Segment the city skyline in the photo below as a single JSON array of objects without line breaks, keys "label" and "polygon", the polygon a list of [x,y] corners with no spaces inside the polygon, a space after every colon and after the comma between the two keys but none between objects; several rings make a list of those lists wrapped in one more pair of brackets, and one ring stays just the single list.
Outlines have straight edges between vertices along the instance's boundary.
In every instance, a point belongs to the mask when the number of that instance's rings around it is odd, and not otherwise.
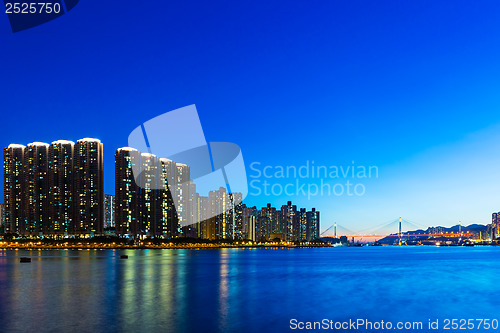
[{"label": "city skyline", "polygon": [[[308,211],[304,208],[297,209],[290,201],[281,207],[281,212],[268,203],[260,208],[242,203],[241,193],[229,193],[223,188],[210,192],[208,197],[199,196],[190,177],[189,166],[128,147],[119,148],[115,153],[115,184],[119,191],[112,194],[104,194],[102,186],[104,182],[102,158],[104,145],[99,139],[85,138],[77,141],[57,140],[49,144],[37,141],[27,145],[11,144],[4,149],[4,165],[5,183],[8,221],[12,220],[22,230],[27,230],[21,234],[35,236],[39,234],[103,234],[103,228],[113,227],[118,235],[164,236],[168,238],[183,236],[214,240],[221,239],[244,239],[250,235],[252,239],[269,240],[275,238],[286,240],[300,239],[308,241],[319,238],[321,231],[331,227],[328,223],[320,230],[319,215],[313,216],[317,210]],[[490,225],[494,239],[499,230],[499,220],[495,212]],[[167,192],[159,190],[164,184],[173,184]],[[12,190],[24,192],[10,200]],[[96,209],[92,210],[93,205],[87,203],[97,201]],[[142,170],[141,175],[136,178],[133,173]],[[12,206],[27,208],[11,210]],[[13,230],[9,223],[5,229]],[[86,215],[90,217],[90,223],[87,223]],[[122,191],[121,187],[126,187],[128,191]],[[235,195],[240,198],[232,202]],[[225,211],[232,211],[227,217]],[[254,215],[254,221],[247,220]],[[222,200],[218,205],[214,200]],[[225,208],[230,203],[233,208]],[[122,209],[122,202],[127,206]],[[13,188],[8,184],[16,184]]]},{"label": "city skyline", "polygon": [[[443,0],[438,3],[388,3],[368,4],[329,2],[290,5],[285,8],[263,2],[249,4],[213,2],[209,4],[157,3],[153,13],[147,5],[115,8],[111,3],[81,5],[59,19],[13,35],[7,19],[0,23],[5,32],[3,43],[9,52],[0,56],[7,65],[3,73],[5,83],[1,91],[4,112],[2,119],[6,125],[0,135],[0,143],[3,147],[13,142],[25,143],[30,136],[49,143],[54,138],[76,139],[86,136],[98,138],[107,144],[104,160],[107,193],[114,192],[112,151],[127,145],[127,137],[134,128],[157,115],[186,105],[197,104],[207,141],[225,141],[237,143],[243,151],[247,170],[254,161],[267,165],[300,165],[313,160],[320,165],[376,165],[381,172],[378,179],[366,183],[366,194],[362,197],[324,197],[314,200],[314,206],[321,207],[324,220],[364,228],[401,216],[430,225],[454,225],[458,220],[488,224],[491,212],[500,210],[500,195],[493,186],[500,178],[493,166],[499,162],[493,152],[498,149],[500,121],[498,87],[500,47],[497,42],[499,2],[485,1],[483,7]],[[258,206],[286,201],[285,196],[250,199]],[[307,195],[292,198],[299,206],[310,206]],[[145,22],[124,22],[121,17],[149,17]],[[117,13],[104,20],[100,11]],[[28,120],[17,127],[22,116]],[[45,66],[25,66],[43,62]]]},{"label": "city skyline", "polygon": [[114,195],[104,194],[103,144],[99,139],[85,138],[77,141],[57,140],[49,144],[37,141],[26,145],[12,144],[4,148],[3,164],[5,203],[5,233],[26,236],[90,236],[105,235],[104,230],[112,228],[112,234],[134,238],[159,237],[169,239],[185,237],[213,240],[236,240],[269,241],[276,239],[287,241],[314,241],[320,238],[320,213],[314,207],[310,212],[289,202],[282,207],[280,213],[269,204],[261,209],[244,204],[242,193],[230,191],[223,187],[211,190],[206,197],[197,192],[196,185],[190,175],[190,166],[129,147],[118,148],[115,153],[115,180],[116,190]]},{"label": "city skyline", "polygon": [[[464,221],[465,224],[473,224],[477,223],[486,225],[490,223],[491,211],[495,211],[498,209],[496,207],[488,211],[483,211],[483,215],[485,216],[484,220],[477,219],[457,218],[457,221],[452,221],[447,224],[438,222],[434,223],[420,222],[420,224],[424,224],[430,226],[442,226],[446,227],[455,225],[459,221]],[[268,196],[264,196],[264,199],[251,195],[247,197],[247,201],[258,207],[264,207],[270,202],[274,205],[280,206],[280,202],[287,201],[290,199],[300,204],[301,200],[299,200],[295,197],[287,197],[283,198],[281,197],[273,198]],[[496,133],[496,127],[482,132],[470,137],[474,140],[468,140],[467,149],[472,152],[476,149],[478,144],[484,143],[484,137],[492,138]],[[324,231],[331,225],[335,222],[341,221],[342,212],[338,214],[339,218],[334,217],[334,219],[324,220],[321,228],[320,233]],[[352,225],[345,223],[339,222],[347,226],[352,230],[360,230],[360,225],[356,224]],[[309,206],[322,207],[317,205],[321,205],[321,201],[325,205],[325,200],[324,196],[323,198],[318,198],[318,204],[312,203],[314,204],[309,203]],[[66,140],[56,140],[51,144],[58,143],[59,145],[64,144],[72,143],[74,141]],[[381,221],[374,221],[369,224],[365,225],[363,229],[367,229],[372,226],[377,224]],[[443,153],[442,149],[438,151],[436,148],[436,151],[430,153],[440,159],[440,156],[437,155]],[[33,142],[30,144],[44,144],[46,143],[40,142]],[[360,207],[352,206],[352,210],[355,211]],[[300,164],[295,167],[296,170],[301,168]],[[388,219],[395,217],[397,215],[391,216],[387,215]],[[24,146],[21,144],[10,144],[16,146]],[[334,199],[330,197],[326,197],[326,199]],[[371,167],[370,166],[366,166],[367,170]],[[103,183],[106,181],[104,181],[107,177],[103,178]],[[378,174],[379,170],[377,168],[376,173]],[[105,193],[110,193],[110,191],[105,191]],[[250,170],[252,170],[252,166],[250,166]],[[116,169],[112,167],[108,169]],[[247,180],[251,181],[251,177]],[[354,161],[352,165],[354,168]],[[307,160],[306,163],[310,163]],[[107,170],[104,167],[103,170]],[[106,173],[109,175],[109,171]],[[331,217],[331,211],[329,211]],[[374,180],[368,179],[370,181]],[[379,202],[381,200],[376,200]],[[101,141],[96,139],[94,140]],[[359,199],[363,199],[362,197]],[[327,214],[327,218],[329,217]]]},{"label": "city skyline", "polygon": [[[497,126],[470,136],[469,140],[465,141],[460,144],[455,145],[454,151],[457,151],[457,149],[461,149],[464,145],[468,152],[472,154],[477,154],[477,150],[478,146],[484,144],[485,139],[489,139],[487,140],[490,141],[497,135]],[[370,220],[370,223],[366,224],[356,224],[350,224],[344,222],[343,217],[346,213],[345,210],[341,210],[338,212],[327,211],[326,217],[328,220],[324,219],[320,232],[322,232],[335,222],[339,222],[347,226],[352,230],[367,229],[372,226],[380,224],[381,220]],[[461,216],[457,216],[456,221],[452,220],[448,223],[441,222],[439,221],[435,222],[419,221],[419,224],[424,224],[430,226],[443,226],[447,227],[455,225],[458,221],[462,221],[466,224],[473,224],[477,223],[486,225],[490,223],[491,211],[495,211],[499,209],[495,205],[493,209],[485,207],[481,214],[485,217],[480,219],[468,218],[462,215]],[[247,198],[247,202],[252,202],[252,205],[259,206],[266,206],[270,202],[275,205],[280,205],[280,201],[288,201],[288,199],[292,199],[292,201],[298,202],[299,205],[303,205],[301,200],[296,200],[300,198],[294,197],[274,197],[264,196],[263,198],[259,198],[255,196],[249,195]],[[332,200],[337,199],[330,196],[326,196],[328,197],[318,198],[317,204],[315,203],[310,203],[307,199],[306,202],[308,206],[313,206],[318,207],[321,211],[321,206],[327,206],[328,202],[324,203],[326,198],[326,201],[334,202]],[[443,152],[443,148],[440,148],[421,155],[427,155],[431,156],[436,159],[442,158],[447,156],[447,154]],[[422,156],[417,157],[411,161],[405,161],[405,165],[411,165],[410,162],[417,164],[422,163],[418,159],[422,160]],[[115,167],[104,168],[104,171],[108,175],[103,179],[107,179],[110,175],[110,168],[112,173]],[[347,213],[358,211],[360,206],[349,204],[351,210]],[[439,174],[436,175],[441,177],[441,173],[446,170],[447,174],[450,171],[443,168],[445,167],[441,166],[440,165]],[[393,218],[399,214],[391,214],[393,215],[386,214],[386,221]],[[57,140],[51,143],[57,142],[62,143],[74,142],[69,140]],[[459,187],[451,178],[448,182],[455,187]],[[490,176],[484,174],[482,175],[478,172],[479,176],[484,178]],[[452,158],[449,163],[455,163],[456,158]],[[296,169],[299,169],[304,163],[300,164],[297,164]],[[249,172],[249,183],[251,180],[251,171],[246,171]],[[467,163],[465,167],[470,168],[470,163]],[[484,165],[487,165],[489,167],[493,165],[487,164],[484,160]],[[392,184],[399,187],[403,184]],[[481,161],[478,157],[474,160],[481,162]],[[380,203],[380,198],[374,202]],[[251,166],[246,170],[252,170],[252,166]],[[373,179],[368,179],[368,181],[373,182]],[[104,154],[103,160],[105,160],[106,154]],[[434,213],[437,211],[435,209],[431,211]],[[112,193],[109,191],[105,191],[105,193]],[[113,173],[111,176],[114,181]],[[412,169],[415,169],[415,166],[412,166]],[[358,199],[366,199],[362,197]],[[422,184],[417,185],[422,187]],[[20,145],[18,144],[11,144],[14,145]],[[348,163],[346,167],[349,167]],[[330,217],[333,215],[333,219]],[[367,165],[367,170],[369,167]],[[377,169],[377,174],[379,171]],[[109,184],[109,179],[107,181]],[[370,190],[370,187],[367,188]],[[250,163],[246,163],[247,165]],[[457,192],[456,194],[461,192]],[[2,177],[3,179],[3,172]],[[494,194],[490,193],[492,195]]]}]

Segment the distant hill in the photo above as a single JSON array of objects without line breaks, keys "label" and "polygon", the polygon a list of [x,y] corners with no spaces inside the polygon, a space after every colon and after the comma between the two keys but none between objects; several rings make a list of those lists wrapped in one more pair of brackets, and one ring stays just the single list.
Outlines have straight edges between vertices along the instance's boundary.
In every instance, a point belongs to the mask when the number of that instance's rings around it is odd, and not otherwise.
[{"label": "distant hill", "polygon": [[[456,225],[451,227],[440,227],[442,226],[434,227],[430,227],[425,230],[421,229],[411,231],[407,231],[403,232],[405,239],[409,235],[415,235],[430,234],[435,233],[435,230],[441,229],[443,233],[448,233],[453,232],[458,233],[460,229],[460,225]],[[468,226],[462,226],[462,232],[471,232],[475,233],[482,232],[487,232],[487,226],[479,224],[472,224]],[[388,236],[378,240],[378,243],[385,244],[395,244],[398,240],[397,234],[392,234],[392,237]],[[423,240],[430,238],[427,236],[415,236],[416,239]]]}]

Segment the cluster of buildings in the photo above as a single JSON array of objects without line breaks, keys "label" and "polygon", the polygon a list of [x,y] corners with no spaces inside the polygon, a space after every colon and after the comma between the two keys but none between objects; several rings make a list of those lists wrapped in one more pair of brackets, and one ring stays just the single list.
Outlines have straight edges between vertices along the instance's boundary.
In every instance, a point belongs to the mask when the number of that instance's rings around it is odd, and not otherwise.
[{"label": "cluster of buildings", "polygon": [[500,237],[500,212],[498,212],[492,214],[492,222],[489,226],[488,224],[488,233],[491,237],[492,240],[494,240]]},{"label": "cluster of buildings", "polygon": [[4,190],[5,232],[28,236],[73,234],[78,235],[86,235],[99,234],[103,232],[103,202],[104,198],[103,183],[103,144],[97,139],[85,138],[76,142],[61,140],[55,141],[50,144],[39,142],[34,142],[27,145],[12,144],[4,149]]},{"label": "cluster of buildings", "polygon": [[242,193],[229,193],[222,187],[203,196],[196,192],[196,186],[191,179],[189,166],[127,147],[118,149],[115,153],[115,195],[105,195],[103,183],[103,145],[98,139],[84,138],[76,142],[61,140],[50,143],[34,142],[27,145],[12,144],[4,149],[4,205],[0,207],[0,212],[6,233],[30,237],[41,236],[65,236],[72,235],[87,237],[109,233],[130,237],[160,237],[168,239],[180,237],[190,237],[214,240],[242,240],[267,241],[279,239],[286,241],[312,241],[319,238],[320,213],[313,208],[310,212],[289,203],[278,209],[269,204],[264,208],[248,207],[242,202]]},{"label": "cluster of buildings", "polygon": [[[162,236],[167,238],[190,237],[214,240],[222,240],[226,239],[264,241],[278,238],[285,241],[310,241],[319,238],[319,212],[314,209],[307,213],[305,209],[298,209],[289,202],[279,210],[268,204],[265,208],[247,207],[242,201],[242,194],[237,192],[230,193],[223,187],[209,192],[207,197],[200,195],[190,177],[190,166],[147,153],[142,153],[133,148],[125,147],[117,150],[115,154],[115,232],[120,235],[141,236]],[[142,171],[137,176],[137,170]]]},{"label": "cluster of buildings", "polygon": [[292,205],[291,201],[288,201],[286,205],[281,206],[280,210],[268,204],[259,210],[255,207],[247,207],[243,204],[244,220],[255,221],[255,240],[273,240],[278,239],[288,241],[313,241],[319,239],[320,217],[319,211],[314,208],[309,212],[304,208],[297,209],[296,205]]}]

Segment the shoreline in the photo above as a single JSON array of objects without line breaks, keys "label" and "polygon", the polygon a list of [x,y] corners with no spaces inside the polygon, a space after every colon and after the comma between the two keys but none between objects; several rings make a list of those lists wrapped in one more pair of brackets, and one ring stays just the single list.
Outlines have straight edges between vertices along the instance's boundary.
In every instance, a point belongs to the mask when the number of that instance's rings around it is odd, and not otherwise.
[{"label": "shoreline", "polygon": [[[51,245],[33,245],[14,244],[10,245],[0,245],[0,251],[12,251],[25,250],[32,251],[65,250],[195,250],[238,249],[299,249],[314,248],[357,247],[373,247],[373,245],[358,245],[336,246],[329,244],[287,245],[283,244],[267,245],[263,244],[247,245],[237,244],[239,245],[231,245],[227,244],[221,245],[217,244],[169,245],[111,245],[107,246],[99,245],[67,245],[63,246]],[[402,247],[471,247],[494,246],[498,246],[498,244],[489,243],[491,244],[459,245],[434,245],[430,244],[412,245],[403,245]],[[374,247],[400,247],[396,245],[380,245]]]},{"label": "shoreline", "polygon": [[136,250],[153,249],[157,250],[168,249],[192,249],[196,250],[209,249],[256,249],[260,248],[271,249],[284,249],[307,248],[315,248],[334,247],[329,244],[310,244],[304,245],[270,244],[266,245],[264,244],[246,245],[240,244],[236,245],[225,244],[221,245],[217,244],[204,244],[160,245],[120,245],[116,244],[102,245],[83,244],[67,245],[46,245],[18,244],[0,245],[0,250],[59,250]]}]

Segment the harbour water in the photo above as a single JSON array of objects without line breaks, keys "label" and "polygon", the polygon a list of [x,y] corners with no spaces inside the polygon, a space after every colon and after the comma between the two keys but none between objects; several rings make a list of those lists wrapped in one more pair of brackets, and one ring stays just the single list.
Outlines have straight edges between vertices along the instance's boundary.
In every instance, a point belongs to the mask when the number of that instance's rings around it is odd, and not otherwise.
[{"label": "harbour water", "polygon": [[[401,330],[407,332],[428,332],[428,321],[440,320],[440,327],[432,332],[450,332],[442,327],[445,319],[500,319],[500,247],[382,247],[275,249],[155,250],[84,250],[0,251],[0,332],[283,332],[291,331],[290,321],[313,322],[326,319],[338,322],[361,319],[373,322],[423,322],[423,329]],[[32,257],[32,263],[19,263],[22,256]],[[378,331],[361,328],[334,331]],[[473,329],[473,332],[494,330]],[[129,259],[119,259],[124,253]]]}]

